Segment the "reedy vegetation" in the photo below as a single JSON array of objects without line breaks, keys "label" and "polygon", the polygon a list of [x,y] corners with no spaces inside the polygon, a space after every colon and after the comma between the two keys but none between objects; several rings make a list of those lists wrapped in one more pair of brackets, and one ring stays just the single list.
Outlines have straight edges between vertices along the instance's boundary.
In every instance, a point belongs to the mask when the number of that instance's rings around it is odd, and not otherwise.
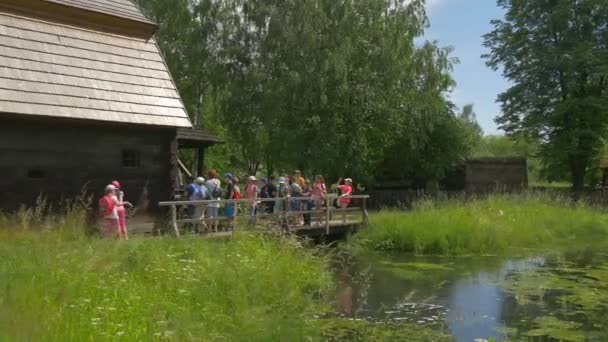
[{"label": "reedy vegetation", "polygon": [[407,325],[376,324],[335,318],[317,318],[334,310],[331,304],[335,286],[325,254],[306,247],[294,239],[267,235],[240,235],[232,241],[211,241],[192,235],[179,240],[172,238],[133,238],[128,241],[103,240],[88,236],[87,211],[83,203],[71,205],[65,212],[52,214],[42,197],[36,208],[23,208],[17,214],[0,216],[0,340],[23,341],[35,340],[56,341],[154,340],[305,341],[339,341],[355,338],[361,341],[393,340],[432,341],[448,340],[446,336],[429,330]]},{"label": "reedy vegetation", "polygon": [[480,200],[466,201],[451,201],[446,203],[420,202],[412,212],[385,211],[372,216],[372,226],[358,234],[351,240],[351,248],[360,248],[383,251],[446,255],[518,253],[527,248],[534,249],[550,248],[571,241],[590,241],[595,238],[604,239],[608,231],[608,217],[602,212],[568,200],[551,199],[538,195],[499,195]]},{"label": "reedy vegetation", "polygon": [[264,238],[244,236],[230,243],[214,243],[194,237],[180,240],[156,238],[131,240],[125,243],[108,240],[88,239],[61,239],[53,231],[41,234],[15,233],[8,238],[5,234],[0,243],[0,339],[29,340],[110,340],[118,337],[129,340],[171,339],[176,340],[253,340],[264,341],[285,339],[296,340],[306,336],[314,337],[320,334],[312,318],[315,313],[325,312],[327,308],[321,300],[331,287],[332,282],[323,260],[292,244]]}]

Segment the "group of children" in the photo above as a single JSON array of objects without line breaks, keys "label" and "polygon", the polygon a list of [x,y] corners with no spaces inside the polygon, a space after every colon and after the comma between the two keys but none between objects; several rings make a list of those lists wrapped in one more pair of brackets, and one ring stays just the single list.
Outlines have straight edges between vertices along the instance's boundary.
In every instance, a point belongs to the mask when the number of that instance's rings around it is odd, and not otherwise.
[{"label": "group of children", "polygon": [[126,208],[132,207],[131,203],[124,200],[124,192],[120,189],[121,187],[119,182],[115,180],[106,186],[104,196],[99,200],[98,207],[103,220],[102,229],[103,237],[110,238],[115,231],[117,239],[128,239],[127,220]]},{"label": "group of children", "polygon": [[[262,211],[266,214],[279,213],[286,209],[297,212],[302,211],[306,213],[301,215],[300,224],[311,225],[311,213],[313,209],[320,213],[324,205],[330,205],[325,201],[328,192],[323,176],[317,175],[313,184],[310,180],[304,178],[301,171],[296,170],[293,176],[286,175],[280,176],[277,185],[274,177],[265,178],[258,180],[254,175],[247,178],[244,196],[247,200],[250,224],[255,224],[258,211]],[[238,178],[230,173],[223,175],[226,185],[223,190],[216,170],[210,170],[206,180],[202,177],[198,177],[184,189],[185,199],[191,201],[212,200],[204,205],[192,205],[187,208],[189,217],[200,221],[206,225],[205,221],[211,223],[211,230],[218,231],[219,219],[220,200],[241,200],[241,192]],[[127,208],[134,207],[131,203],[124,200],[124,193],[119,182],[115,180],[106,186],[104,196],[100,198],[98,205],[102,222],[102,232],[105,238],[110,238],[115,233],[117,239],[128,239],[127,220]],[[343,182],[341,178],[334,187],[340,192],[338,203],[341,208],[346,209],[350,202],[350,198],[353,192],[352,179],[346,178]],[[229,202],[224,205],[224,216],[233,217],[236,211],[236,202]],[[323,218],[317,214],[316,221],[320,225]],[[274,201],[262,201],[275,198],[285,199]],[[346,221],[346,211],[343,210],[343,220]]]},{"label": "group of children", "polygon": [[[327,188],[323,176],[316,176],[314,183],[304,178],[300,170],[296,170],[293,176],[286,175],[280,176],[277,185],[274,177],[264,178],[259,180],[254,176],[248,176],[243,197],[247,199],[248,209],[248,220],[249,224],[255,224],[258,211],[262,211],[266,214],[278,213],[286,209],[293,211],[302,211],[307,213],[301,215],[301,224],[311,225],[311,219],[310,212],[314,209],[319,212],[326,203]],[[209,170],[207,181],[202,177],[198,177],[184,189],[185,198],[189,201],[206,200],[241,200],[241,192],[238,178],[229,172],[224,175],[226,186],[223,190],[216,170]],[[213,231],[218,231],[219,203],[210,202],[206,206],[198,205],[193,205],[188,208],[189,216],[193,219],[211,222]],[[353,192],[352,179],[347,178],[338,181],[335,187],[340,193],[338,204],[342,209],[346,209],[350,202],[350,198]],[[235,215],[235,202],[224,205],[224,215],[231,218]],[[273,198],[292,199],[284,201],[263,201],[263,199],[275,199]],[[322,217],[317,215],[317,224],[321,223]],[[343,210],[343,220],[346,221],[346,211]],[[290,208],[285,208],[288,204]]]}]

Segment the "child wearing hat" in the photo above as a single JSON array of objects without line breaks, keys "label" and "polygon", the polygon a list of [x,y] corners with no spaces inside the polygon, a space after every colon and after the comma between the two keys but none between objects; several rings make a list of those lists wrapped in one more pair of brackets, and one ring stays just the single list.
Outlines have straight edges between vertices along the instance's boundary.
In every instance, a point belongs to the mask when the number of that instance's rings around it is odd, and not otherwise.
[{"label": "child wearing hat", "polygon": [[[350,203],[350,198],[353,192],[352,185],[352,179],[347,177],[344,181],[344,184],[340,185],[337,187],[341,194],[339,199],[339,203],[342,210],[343,223],[346,223],[346,209]],[[338,184],[342,183],[342,178],[339,179]]]},{"label": "child wearing hat", "polygon": [[123,238],[128,241],[128,236],[126,215],[126,211],[125,206],[132,207],[132,204],[128,202],[124,202],[124,193],[121,189],[120,183],[116,179],[110,183],[117,189],[115,191],[117,198],[118,203],[116,207],[117,208],[118,222],[118,239]]}]

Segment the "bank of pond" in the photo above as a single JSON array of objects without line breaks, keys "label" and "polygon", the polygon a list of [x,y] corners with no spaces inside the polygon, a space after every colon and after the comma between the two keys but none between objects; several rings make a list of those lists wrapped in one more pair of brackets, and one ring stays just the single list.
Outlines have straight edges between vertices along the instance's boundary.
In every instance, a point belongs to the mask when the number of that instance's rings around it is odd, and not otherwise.
[{"label": "bank of pond", "polygon": [[171,238],[139,238],[119,242],[56,232],[0,230],[0,340],[111,340],[344,341],[602,341],[608,339],[608,254],[605,241],[608,224],[601,211],[568,202],[552,202],[541,198],[504,196],[475,201],[439,204],[422,202],[411,212],[385,211],[371,216],[372,225],[337,246],[327,248],[272,233],[243,233],[228,241],[211,241],[192,236],[178,240]]}]

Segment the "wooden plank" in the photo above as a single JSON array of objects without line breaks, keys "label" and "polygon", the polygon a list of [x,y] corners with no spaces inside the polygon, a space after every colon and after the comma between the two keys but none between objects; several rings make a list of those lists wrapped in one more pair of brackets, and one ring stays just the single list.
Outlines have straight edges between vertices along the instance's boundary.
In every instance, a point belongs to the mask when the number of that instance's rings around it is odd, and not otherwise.
[{"label": "wooden plank", "polygon": [[330,233],[330,213],[331,203],[334,201],[330,198],[328,197],[327,196],[325,200],[326,208],[326,234],[329,235]]},{"label": "wooden plank", "polygon": [[369,224],[369,215],[367,209],[367,198],[363,198],[362,201],[362,221],[365,226],[368,226]]},{"label": "wooden plank", "polygon": [[177,222],[177,211],[176,206],[171,206],[171,220],[175,235],[178,239],[180,236],[180,234]]},{"label": "wooden plank", "polygon": [[48,94],[52,94],[88,98],[86,99],[123,102],[128,103],[165,107],[182,108],[182,104],[180,100],[176,98],[169,98],[136,94],[125,93],[91,88],[85,88],[63,85],[21,80],[7,79],[0,76],[0,88],[3,89]]},{"label": "wooden plank", "polygon": [[111,46],[154,52],[157,52],[154,39],[145,39],[120,35],[111,34],[104,32],[90,30],[74,26],[68,26],[53,22],[39,20],[29,17],[25,17],[14,15],[7,13],[0,13],[0,26],[9,27],[21,30],[46,33],[57,37],[63,37],[98,43],[100,42],[100,36],[106,37],[102,43]]},{"label": "wooden plank", "polygon": [[[170,206],[175,204],[178,205],[191,205],[202,204],[223,203],[221,204],[230,203],[247,203],[249,199],[241,199],[237,200],[210,200],[188,201],[163,201],[159,203],[159,206]],[[275,202],[280,200],[284,200],[286,198],[259,198],[257,202]],[[354,196],[351,196],[351,199],[356,199],[369,198],[369,195],[358,195]],[[310,197],[291,197],[291,199],[304,200],[310,200]],[[330,201],[337,199],[337,196],[329,196],[325,198]]]},{"label": "wooden plank", "polygon": [[108,63],[130,67],[157,70],[167,70],[162,62],[145,60],[131,57],[105,53],[94,52],[61,46],[50,46],[44,43],[19,40],[21,39],[0,35],[0,45],[3,48],[14,48],[20,51],[26,51],[51,54],[55,56],[61,56],[69,58],[76,58],[85,61],[94,61],[104,63]]},{"label": "wooden plank", "polygon": [[153,125],[172,127],[191,127],[191,121],[186,117],[175,117],[130,113],[129,114],[83,108],[56,106],[16,102],[0,100],[0,112],[55,117],[84,119],[130,123]]},{"label": "wooden plank", "polygon": [[75,7],[62,5],[46,0],[3,0],[0,3],[0,11],[17,14],[31,18],[34,17],[53,22],[61,22],[69,25],[122,35],[145,38],[150,38],[157,31],[158,26],[152,22],[144,20],[139,20],[116,15],[110,15],[102,12],[85,10]]},{"label": "wooden plank", "polygon": [[67,96],[56,94],[45,94],[22,91],[10,90],[0,88],[0,100],[20,102],[27,104],[36,104],[54,106],[58,106],[81,108],[119,113],[148,115],[165,116],[179,118],[187,118],[187,113],[181,108],[152,106],[121,102],[116,101],[98,100],[92,98]]},{"label": "wooden plank", "polygon": [[178,158],[177,162],[180,169],[183,172],[189,177],[192,177],[191,173],[189,171],[186,166],[182,163],[182,161]]},{"label": "wooden plank", "polygon": [[39,71],[23,70],[8,68],[0,65],[0,78],[28,81],[31,82],[36,82],[53,85],[57,84],[77,87],[85,89],[96,89],[119,92],[121,93],[130,94],[179,99],[177,91],[173,89],[134,85],[118,82],[115,80],[110,81],[100,80],[96,80],[83,77],[70,76]]},{"label": "wooden plank", "polygon": [[151,21],[134,7],[128,7],[123,4],[119,5],[106,2],[102,0],[94,0],[96,1],[88,0],[46,0],[52,2],[70,6],[103,13],[135,20],[148,22]]},{"label": "wooden plank", "polygon": [[112,42],[113,40],[105,36],[100,36],[99,39],[102,42],[95,42],[75,39],[66,37],[62,39],[56,36],[53,40],[46,40],[49,38],[44,38],[43,34],[35,31],[15,30],[5,26],[3,32],[0,36],[0,41],[11,39],[16,39],[33,46],[40,46],[37,44],[43,44],[50,50],[65,48],[69,51],[80,51],[76,54],[82,54],[85,52],[128,57],[140,60],[144,60],[156,62],[162,62],[162,58],[157,52],[125,48],[103,43],[104,40]]},{"label": "wooden plank", "polygon": [[111,72],[111,73],[135,76],[143,76],[147,78],[170,80],[169,74],[167,70],[146,68],[142,67],[142,63],[138,66],[133,66],[108,62],[97,61],[93,59],[86,59],[69,56],[64,56],[47,52],[39,52],[32,50],[26,50],[7,46],[3,46],[0,50],[0,55],[7,58],[21,59],[71,67],[75,67],[89,70]]},{"label": "wooden plank", "polygon": [[172,89],[174,89],[174,86],[170,79],[157,79],[144,76],[136,76],[103,71],[101,70],[94,70],[68,66],[47,63],[40,61],[36,61],[12,58],[3,56],[0,56],[0,65],[9,68],[42,72],[78,77],[85,77],[89,79],[96,80],[110,81],[119,80],[123,83],[144,86]]}]

